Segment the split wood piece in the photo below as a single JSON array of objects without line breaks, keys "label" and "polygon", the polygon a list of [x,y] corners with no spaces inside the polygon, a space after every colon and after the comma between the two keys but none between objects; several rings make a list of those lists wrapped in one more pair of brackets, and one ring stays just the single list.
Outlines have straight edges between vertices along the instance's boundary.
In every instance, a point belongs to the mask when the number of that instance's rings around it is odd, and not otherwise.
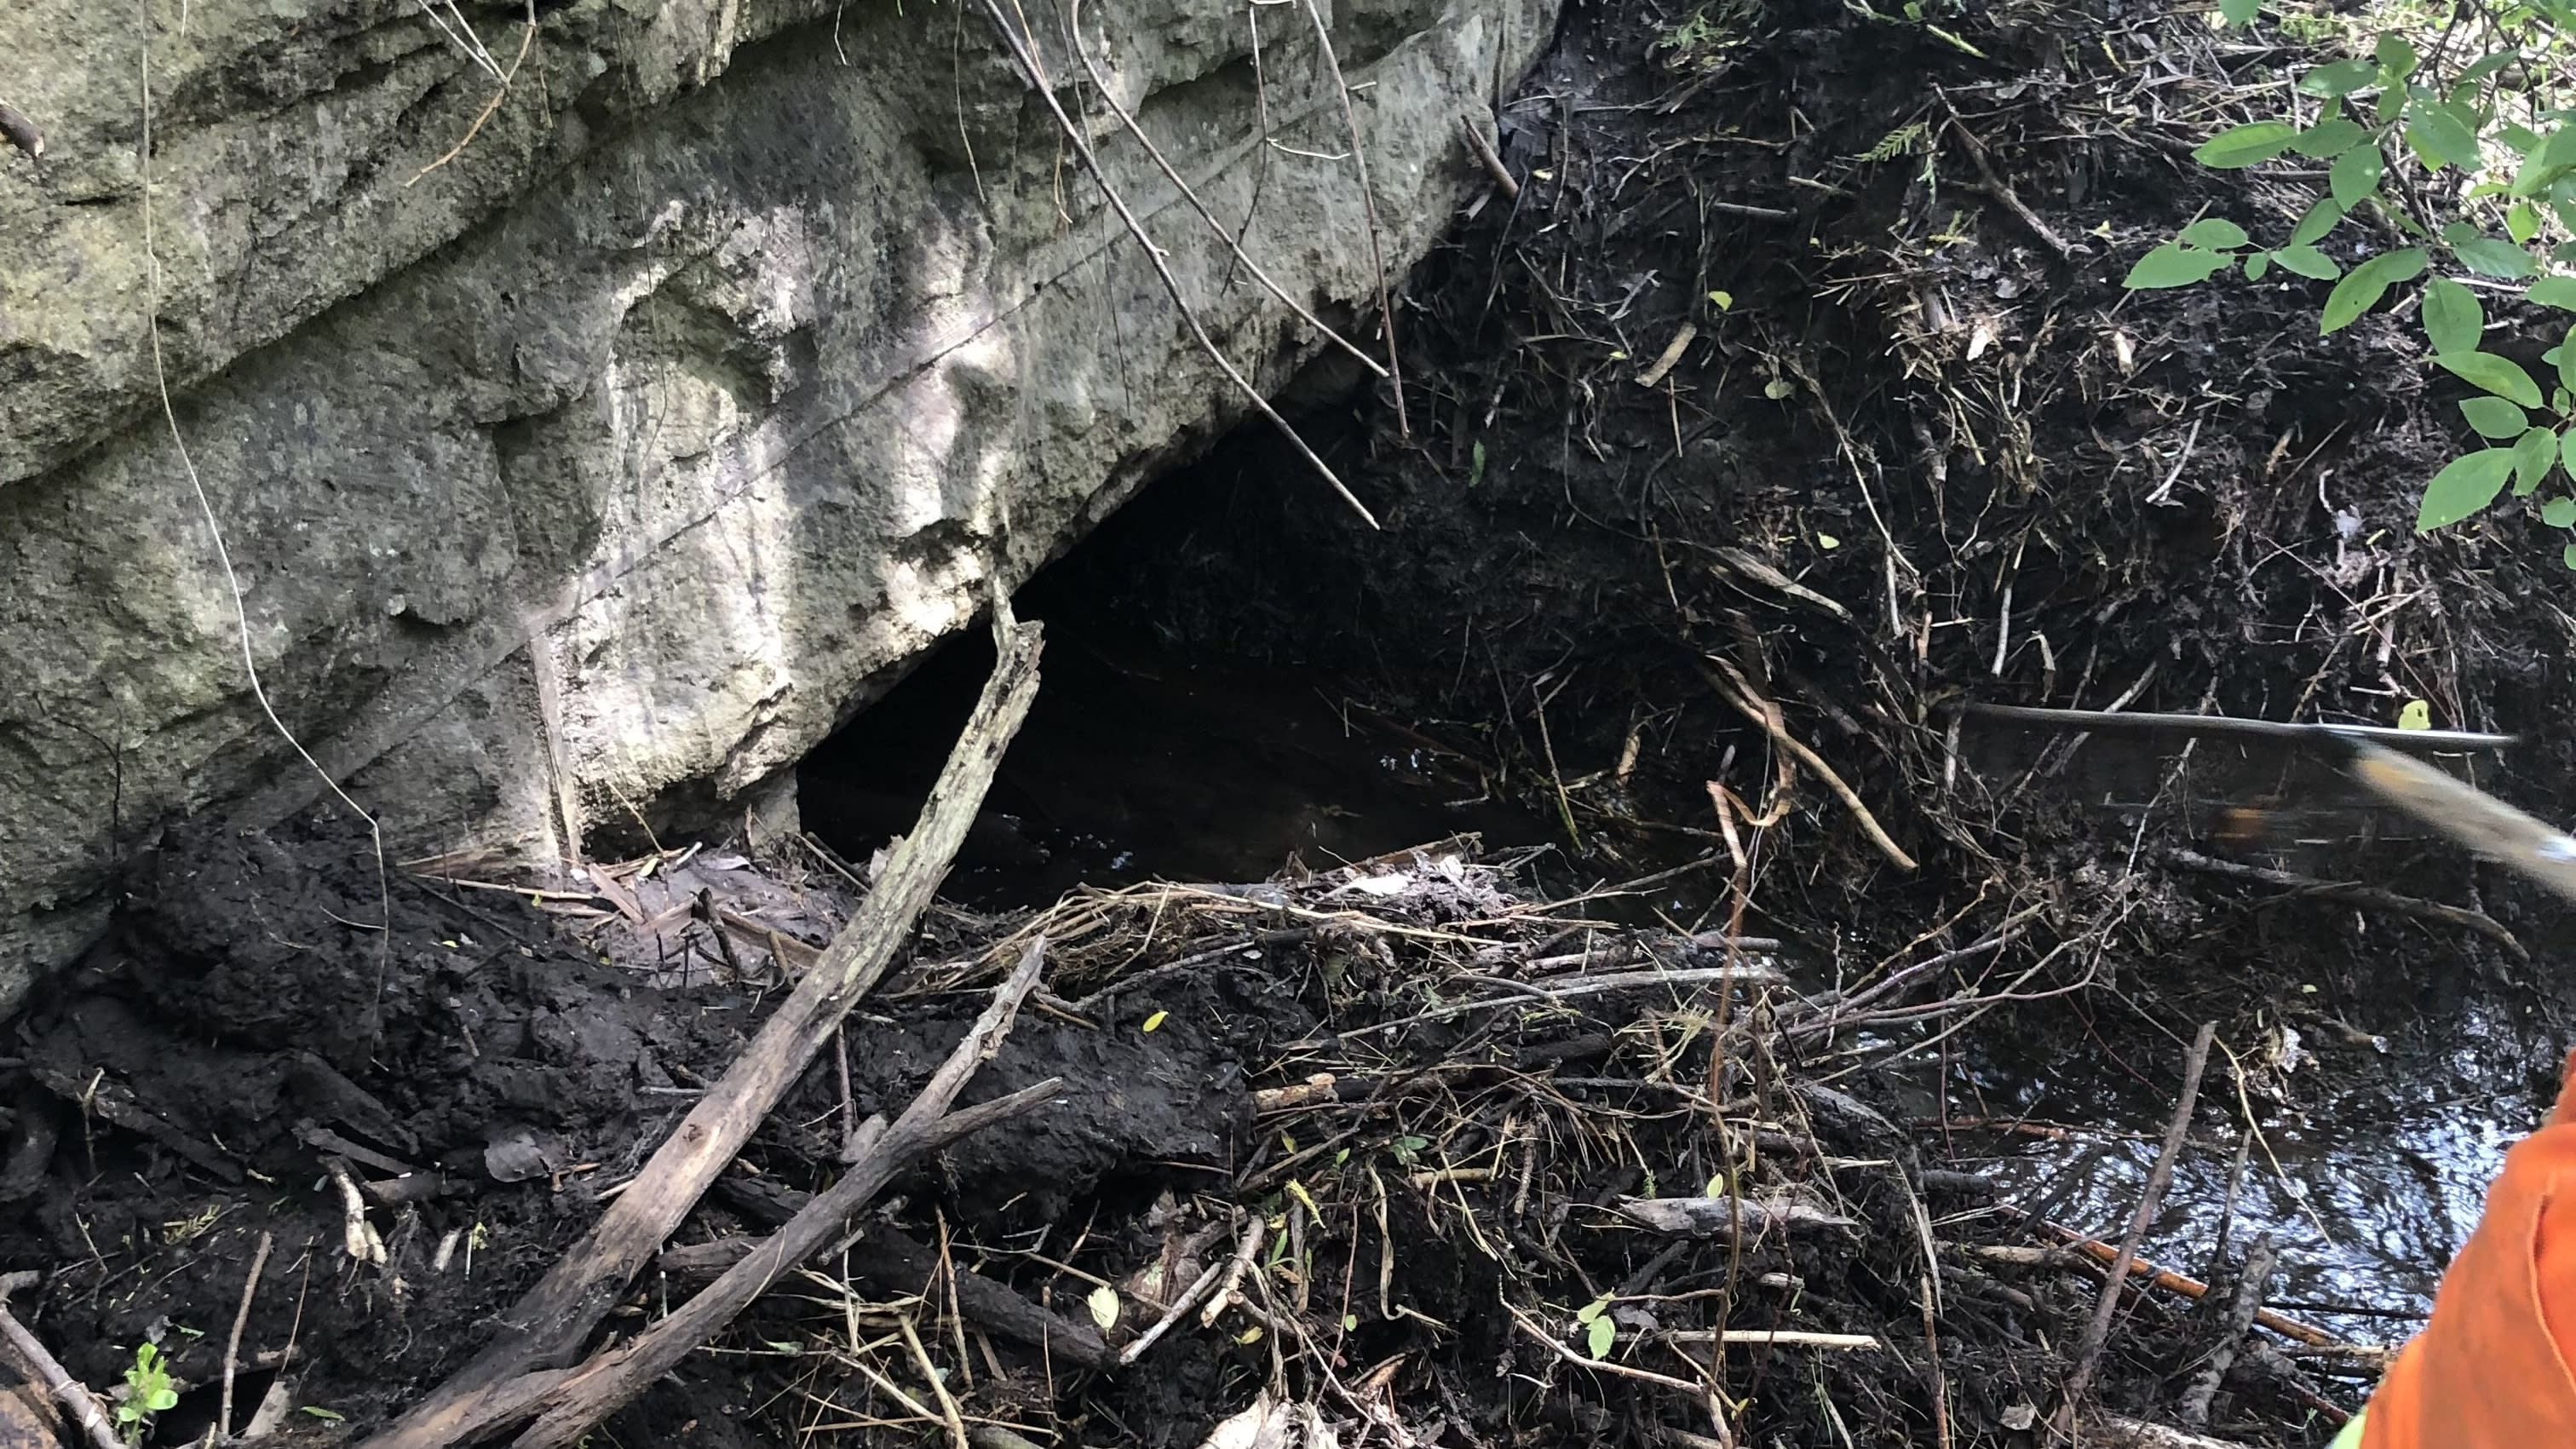
[{"label": "split wood piece", "polygon": [[[961,1316],[976,1329],[1045,1350],[1055,1362],[1088,1369],[1107,1368],[1113,1356],[1093,1325],[1050,1312],[1009,1287],[960,1264],[955,1269],[956,1302]],[[846,1272],[891,1292],[916,1292],[939,1271],[937,1254],[927,1245],[883,1224],[875,1224],[848,1249]],[[714,1279],[757,1250],[766,1239],[746,1235],[666,1250],[656,1261],[661,1271],[685,1282],[700,1283]]]},{"label": "split wood piece", "polygon": [[913,1161],[969,1134],[1052,1101],[1063,1088],[1060,1077],[953,1114],[949,1108],[980,1067],[997,1052],[1021,1005],[1038,982],[1046,941],[1032,940],[1011,976],[917,1097],[833,1187],[818,1195],[755,1251],[690,1300],[629,1343],[592,1359],[545,1395],[537,1422],[514,1442],[514,1449],[566,1449],[733,1322],[754,1300],[812,1256],[844,1237],[850,1219]]},{"label": "split wood piece", "polygon": [[[1461,114],[1460,122],[1468,147],[1507,201],[1518,201],[1521,185],[1502,160],[1492,142],[1488,140],[1472,114]],[[1485,117],[1486,125],[1493,125],[1491,117]]]},{"label": "split wood piece", "polygon": [[1715,656],[1707,657],[1716,672],[1704,671],[1704,675],[1725,701],[1752,720],[1842,801],[1875,847],[1900,869],[1912,873],[1918,866],[1911,856],[1895,843],[1850,785],[1819,755],[1789,733],[1776,705],[1764,700],[1732,664]]},{"label": "split wood piece", "polygon": [[1851,1230],[1860,1227],[1857,1220],[1809,1203],[1786,1199],[1764,1200],[1703,1196],[1646,1199],[1622,1198],[1615,1206],[1621,1214],[1654,1231],[1677,1235],[1726,1238],[1741,1232],[1748,1237],[1760,1237],[1775,1227],[1786,1230],[1815,1229]]},{"label": "split wood piece", "polygon": [[1006,602],[996,603],[997,664],[913,831],[897,845],[860,908],[745,1050],[590,1231],[505,1315],[493,1342],[421,1403],[367,1442],[367,1449],[425,1449],[458,1442],[464,1425],[490,1422],[493,1395],[531,1370],[558,1366],[574,1356],[632,1278],[695,1205],[860,999],[881,980],[947,871],[1037,690],[1042,626],[1011,621]]},{"label": "split wood piece", "polygon": [[[2378,887],[2348,882],[2335,882],[2299,874],[2210,857],[2186,848],[2168,852],[2173,863],[2194,871],[2275,887],[2302,897],[2388,911],[2466,929],[2495,941],[2519,962],[2531,961],[2528,951],[2509,928],[2480,911],[2398,894]],[[2285,897],[2257,903],[2264,906],[2282,903]]]},{"label": "split wood piece", "polygon": [[2175,1409],[2176,1416],[2193,1429],[2206,1427],[2217,1393],[2245,1343],[2277,1265],[2277,1251],[2270,1233],[2260,1234],[2248,1250],[2216,1340]]},{"label": "split wood piece", "polygon": [[1660,1338],[1675,1345],[1705,1346],[1715,1343],[1725,1346],[1778,1347],[1801,1347],[1831,1351],[1870,1351],[1883,1349],[1885,1345],[1874,1335],[1791,1330],[1697,1330],[1677,1330],[1664,1332]]},{"label": "split wood piece", "polygon": [[126,1449],[95,1396],[64,1369],[43,1345],[6,1307],[8,1294],[35,1283],[35,1273],[14,1273],[0,1279],[0,1337],[21,1360],[23,1365],[70,1414],[83,1429],[95,1449]]},{"label": "split wood piece", "polygon": [[2202,1023],[2187,1053],[2181,1094],[2145,1186],[2109,1268],[2101,1297],[2082,1337],[2074,1369],[2067,1381],[2055,1425],[2063,1436],[2071,1438],[2075,1415],[2095,1375],[2119,1305],[2121,1289],[2136,1260],[2138,1247],[2160,1207],[2185,1143],[2192,1113],[2214,1039],[2215,1023]]}]

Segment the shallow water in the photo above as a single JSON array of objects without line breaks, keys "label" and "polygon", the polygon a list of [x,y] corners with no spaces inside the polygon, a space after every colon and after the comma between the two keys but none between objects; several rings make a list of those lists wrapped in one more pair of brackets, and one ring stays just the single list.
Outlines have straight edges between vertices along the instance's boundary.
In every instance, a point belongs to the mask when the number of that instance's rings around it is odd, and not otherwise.
[{"label": "shallow water", "polygon": [[[2548,1027],[2571,1015],[2531,989],[2484,980],[2414,931],[2387,933],[2351,999],[2280,982],[2297,1044],[2283,1073],[2282,1035],[2230,1043],[2247,1062],[2243,1093],[2223,1051],[2213,1057],[2194,1136],[2144,1250],[2159,1265],[2207,1280],[2222,1218],[2237,1249],[2267,1230],[2283,1250],[2274,1304],[2358,1342],[2396,1342],[2420,1324],[2444,1266],[2472,1228],[2502,1153],[2545,1113],[2566,1044]],[[984,906],[1040,903],[1079,883],[1114,885],[1151,877],[1240,881],[1262,879],[1295,858],[1318,868],[1476,829],[1495,847],[1552,843],[1552,822],[1487,795],[1467,762],[1339,700],[1315,674],[1291,669],[1196,668],[1105,643],[1076,623],[1052,637],[1037,705],[1002,766],[983,830],[948,883],[951,897]],[[2142,1189],[2171,1108],[2183,1044],[2113,995],[2051,1005],[2022,1034],[1998,1021],[1951,1089],[1950,1116],[2074,1124],[2062,1140],[1950,1129],[1946,1151],[2006,1183],[2012,1199],[2081,1232],[2116,1241]],[[808,829],[861,861],[910,818],[990,667],[990,644],[972,637],[955,642],[809,760],[803,772]],[[2102,749],[2073,788],[2108,806],[2155,783],[2120,778],[2134,761]],[[2269,778],[2274,761],[2203,759],[2202,780]],[[2228,1207],[2235,1149],[2249,1110],[2262,1131]],[[1687,921],[1701,902],[1659,902]]]},{"label": "shallow water", "polygon": [[[2485,1191],[2507,1149],[2546,1115],[2565,1042],[2541,1024],[2537,1007],[2508,993],[2461,989],[2459,981],[2422,983],[2392,964],[2384,998],[2346,1013],[2386,1037],[2386,1051],[2342,1040],[2311,1021],[2301,1033],[2302,1062],[2287,1074],[2254,1067],[2242,1096],[2226,1053],[2213,1053],[2192,1138],[2142,1252],[2159,1265],[2205,1281],[2236,1178],[2230,1237],[2238,1253],[2259,1232],[2271,1232],[2282,1253],[2271,1304],[2357,1342],[2397,1342],[2421,1326],[2444,1267],[2477,1223]],[[2055,1222],[2116,1242],[2141,1195],[2171,1109],[2182,1044],[2147,1034],[2138,1017],[2096,1019],[2153,1081],[2144,1085],[2105,1053],[2000,1053],[1977,1075],[1994,1115],[2083,1124],[2088,1130],[2055,1142],[1958,1129],[1950,1137],[1962,1157],[1992,1156],[1990,1170],[2025,1205],[2053,1198]],[[2233,1164],[2249,1110],[2260,1130],[2239,1180]]]}]

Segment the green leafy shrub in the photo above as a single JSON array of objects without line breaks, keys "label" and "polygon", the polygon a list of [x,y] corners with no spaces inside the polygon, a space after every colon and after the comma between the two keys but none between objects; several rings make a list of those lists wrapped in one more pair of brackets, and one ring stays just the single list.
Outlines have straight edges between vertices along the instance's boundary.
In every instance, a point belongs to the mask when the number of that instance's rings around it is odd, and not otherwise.
[{"label": "green leafy shrub", "polygon": [[[2576,321],[2541,359],[2549,370],[2539,378],[2515,360],[2483,349],[2487,295],[2576,312],[2576,111],[2560,102],[2576,0],[2520,0],[2500,7],[2467,7],[2431,29],[2429,57],[2405,33],[2380,33],[2370,53],[2318,65],[2297,78],[2291,114],[2225,129],[2192,153],[2205,167],[2239,170],[2289,156],[2325,166],[2324,188],[2277,244],[2260,243],[2234,220],[2204,216],[2136,261],[2124,283],[2133,290],[2197,285],[2232,267],[2257,282],[2273,269],[2334,284],[2320,308],[2319,333],[2331,335],[2419,278],[2416,313],[2433,363],[2480,392],[2460,405],[2465,422],[2486,445],[2449,461],[2426,483],[2416,523],[2423,532],[2476,516],[2506,494],[2541,498],[2540,519],[2554,529],[2576,523]],[[2321,246],[2346,220],[2373,220],[2385,246],[2347,267]],[[2258,0],[2221,0],[2223,21],[2241,26],[2255,19]],[[2561,555],[2576,569],[2576,542]]]}]

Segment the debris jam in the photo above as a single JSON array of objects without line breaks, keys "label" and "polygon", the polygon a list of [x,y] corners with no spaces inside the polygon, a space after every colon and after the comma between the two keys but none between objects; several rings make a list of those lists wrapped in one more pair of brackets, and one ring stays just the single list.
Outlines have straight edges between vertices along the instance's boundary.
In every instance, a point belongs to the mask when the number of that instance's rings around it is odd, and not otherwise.
[{"label": "debris jam", "polygon": [[[2204,211],[2286,230],[2314,188],[2290,162],[2220,175],[2187,160],[2213,128],[2262,115],[2314,39],[2218,40],[2196,11],[2120,4],[1891,8],[1783,1],[1580,9],[1499,123],[1498,184],[1402,294],[1405,410],[1375,392],[1312,434],[1386,528],[1360,532],[1268,433],[1236,435],[1032,585],[1021,625],[951,659],[956,703],[908,775],[854,743],[811,760],[812,832],[687,843],[530,875],[461,856],[395,870],[388,930],[366,835],[322,820],[268,835],[177,829],[128,866],[113,934],[30,1007],[7,1065],[0,1257],[38,1275],[7,1303],[110,1440],[275,1439],[619,1444],[1957,1446],[2323,1447],[2421,1318],[2505,1145],[2538,1124],[2575,1027],[2565,909],[2514,877],[2342,795],[2295,749],[1971,725],[1971,702],[2385,726],[2418,701],[2440,728],[2523,736],[2445,765],[2545,818],[2576,817],[2567,641],[2548,553],[2503,527],[2416,537],[2406,523],[2453,426],[2407,337],[2376,315],[2320,341],[2305,280],[2126,294],[2127,263]],[[1435,798],[1346,829],[1331,770],[1215,746],[1258,710],[1155,690],[1139,655],[1313,681],[1346,731],[1387,740]],[[1193,723],[1191,748],[1121,766],[1116,738],[1049,731],[1051,680],[1092,699],[1103,668]],[[1150,861],[1090,823],[1142,800],[1160,814]],[[0,1408],[47,1435],[54,1410],[21,1393]],[[2497,345],[2541,331],[2499,308]]]}]

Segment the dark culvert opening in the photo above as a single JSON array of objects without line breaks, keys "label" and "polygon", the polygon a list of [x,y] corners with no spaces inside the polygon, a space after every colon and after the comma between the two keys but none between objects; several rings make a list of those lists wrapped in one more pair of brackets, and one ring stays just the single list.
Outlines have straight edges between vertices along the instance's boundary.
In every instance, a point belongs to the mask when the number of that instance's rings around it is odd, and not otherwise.
[{"label": "dark culvert opening", "polygon": [[[1018,592],[1015,608],[1049,627],[1042,686],[946,887],[954,898],[986,906],[1040,903],[1078,884],[1119,885],[1145,879],[1257,882],[1293,862],[1320,869],[1475,830],[1490,848],[1549,843],[1549,822],[1509,799],[1467,756],[1383,709],[1386,677],[1412,665],[1375,652],[1364,629],[1364,561],[1344,548],[1350,528],[1311,515],[1343,506],[1267,422],[1255,419],[1222,438],[1203,457],[1156,480]],[[891,690],[810,754],[798,771],[803,827],[843,857],[862,863],[912,823],[995,661],[991,636],[979,625],[946,640]],[[1316,399],[1296,414],[1301,436],[1344,470],[1362,463],[1369,430],[1350,395]]]}]

